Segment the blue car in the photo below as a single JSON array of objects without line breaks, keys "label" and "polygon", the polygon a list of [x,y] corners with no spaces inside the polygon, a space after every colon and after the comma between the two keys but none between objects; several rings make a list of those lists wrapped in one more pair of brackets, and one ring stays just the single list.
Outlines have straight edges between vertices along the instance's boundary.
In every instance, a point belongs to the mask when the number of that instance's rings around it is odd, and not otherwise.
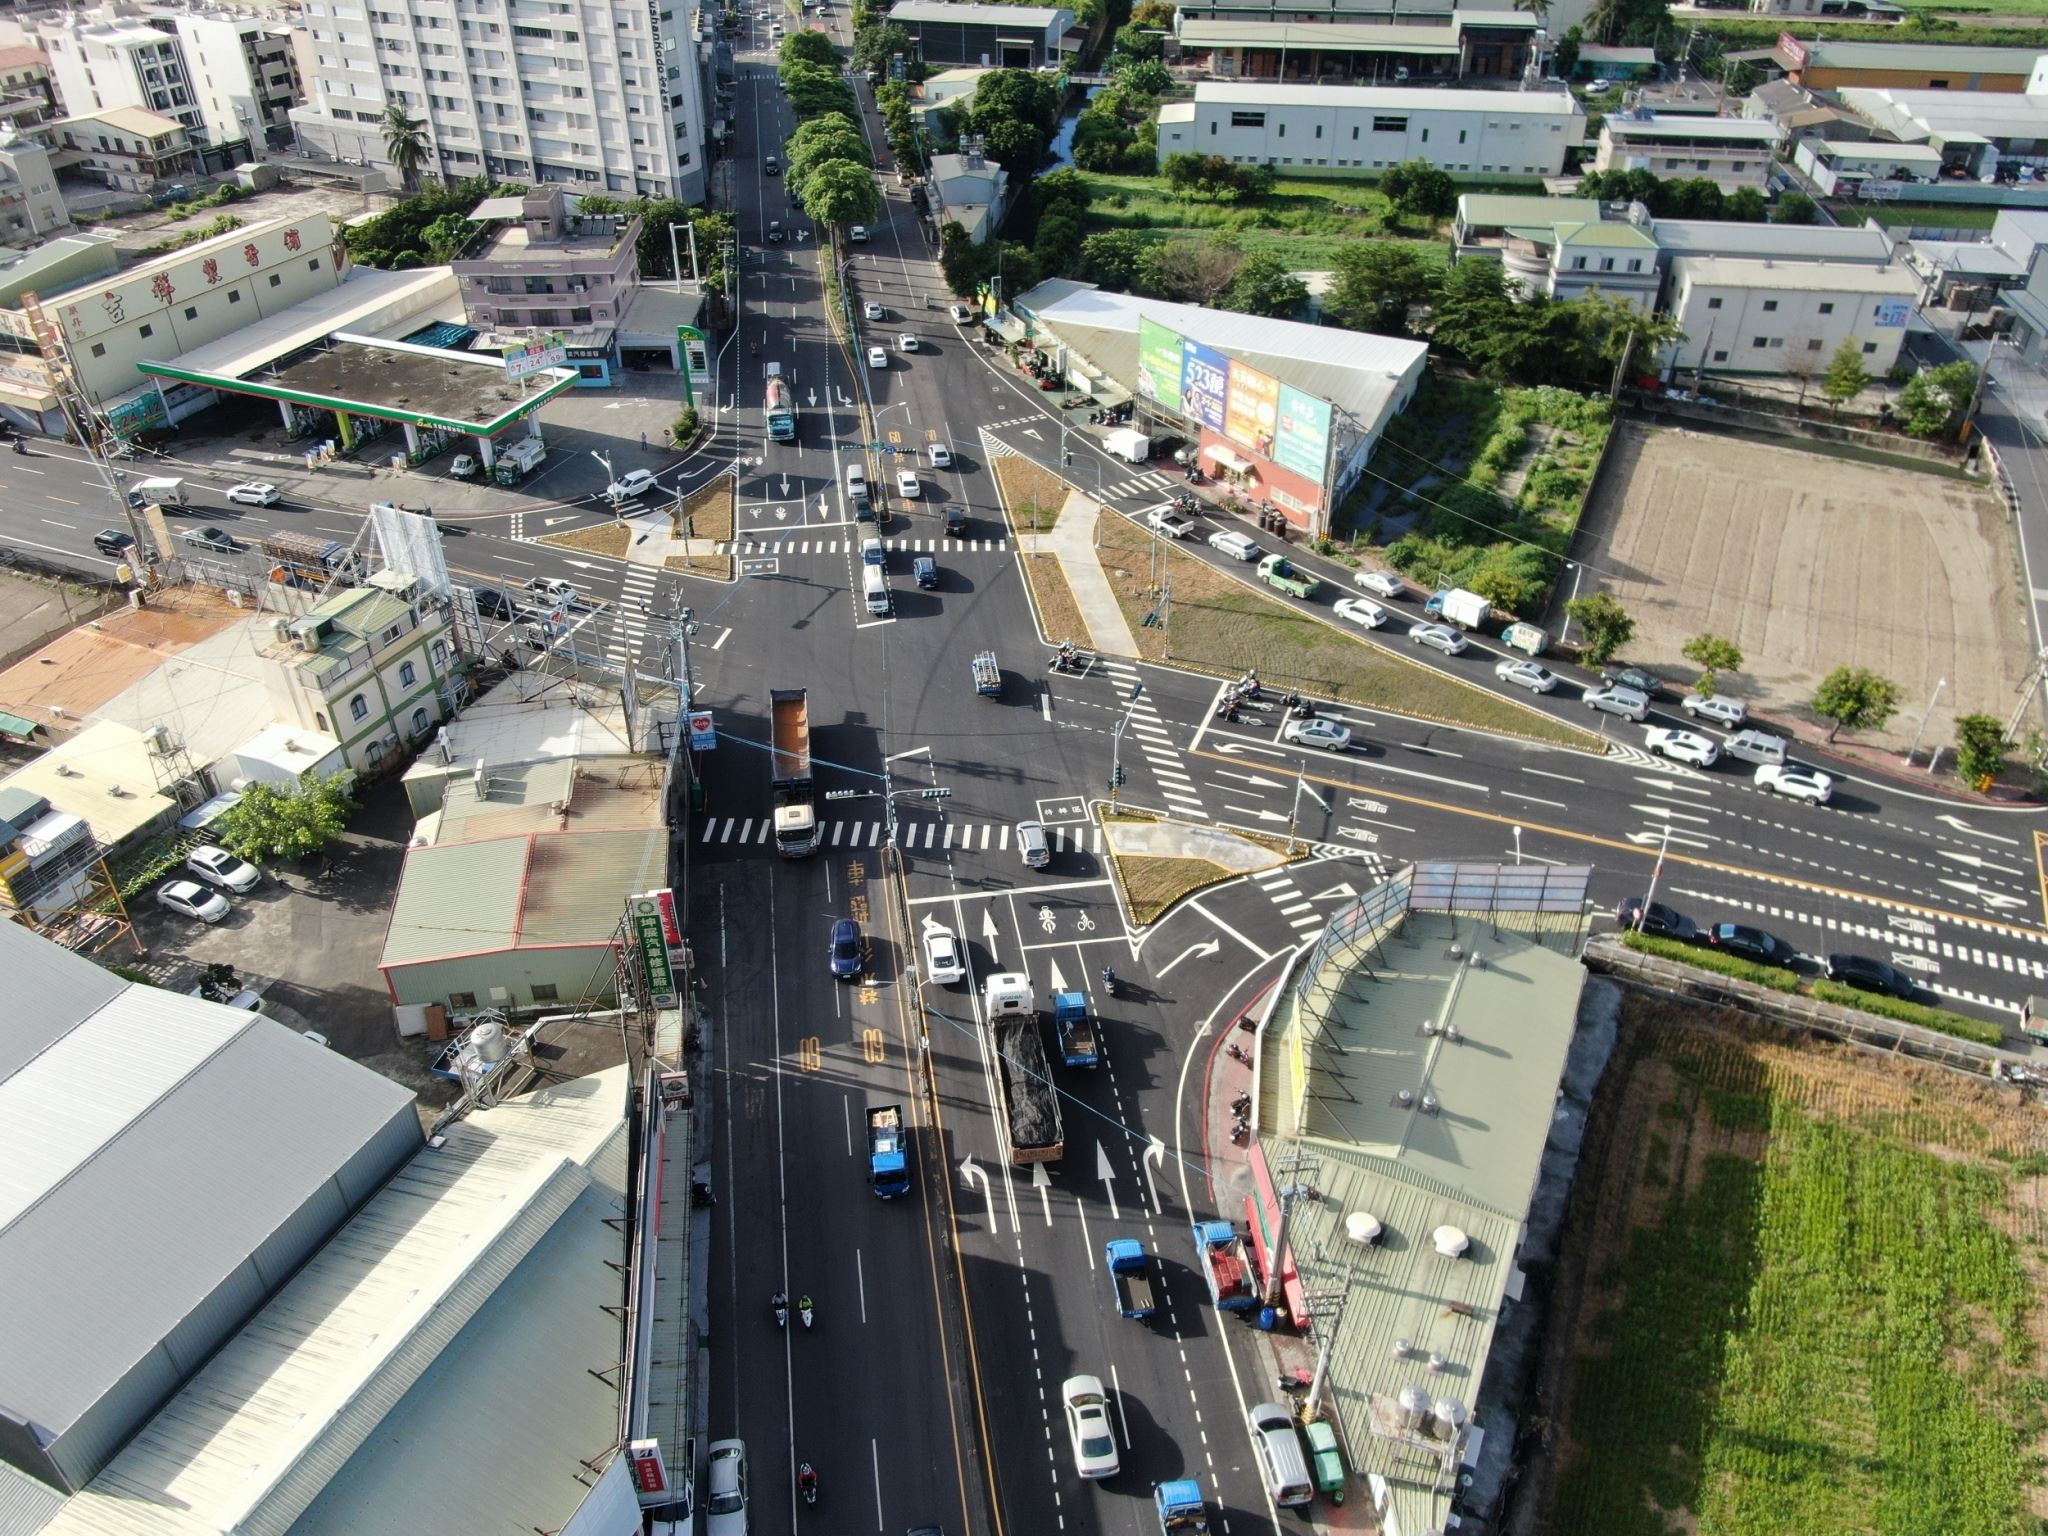
[{"label": "blue car", "polygon": [[864,946],[860,924],[852,918],[842,918],[834,921],[830,949],[830,971],[835,978],[848,981],[856,979],[864,969]]}]

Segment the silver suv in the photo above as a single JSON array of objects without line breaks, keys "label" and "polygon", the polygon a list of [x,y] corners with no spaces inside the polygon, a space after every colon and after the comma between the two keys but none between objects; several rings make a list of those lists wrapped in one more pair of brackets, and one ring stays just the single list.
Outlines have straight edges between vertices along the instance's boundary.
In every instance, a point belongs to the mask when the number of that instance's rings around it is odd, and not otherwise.
[{"label": "silver suv", "polygon": [[1588,708],[1616,715],[1640,723],[1646,718],[1650,702],[1646,695],[1635,689],[1619,685],[1587,689],[1582,700]]},{"label": "silver suv", "polygon": [[1020,855],[1027,866],[1038,871],[1049,867],[1051,860],[1051,850],[1047,830],[1040,822],[1026,821],[1017,825],[1017,841]]}]

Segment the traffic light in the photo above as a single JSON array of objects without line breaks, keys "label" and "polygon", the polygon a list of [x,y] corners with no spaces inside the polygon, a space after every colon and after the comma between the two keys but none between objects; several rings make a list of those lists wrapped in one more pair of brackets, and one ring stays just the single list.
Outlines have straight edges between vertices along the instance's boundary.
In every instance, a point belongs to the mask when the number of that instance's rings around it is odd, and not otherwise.
[{"label": "traffic light", "polygon": [[1073,463],[1071,451],[1063,451],[1062,457],[1063,465],[1070,467]]},{"label": "traffic light", "polygon": [[1123,786],[1126,782],[1126,772],[1119,763],[1113,766],[1110,782],[1110,788],[1114,790]]}]

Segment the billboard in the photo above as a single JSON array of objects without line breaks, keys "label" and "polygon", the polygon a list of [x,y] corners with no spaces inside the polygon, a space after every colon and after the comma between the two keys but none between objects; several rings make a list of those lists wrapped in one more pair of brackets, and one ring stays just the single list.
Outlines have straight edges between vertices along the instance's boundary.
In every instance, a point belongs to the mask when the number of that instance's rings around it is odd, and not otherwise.
[{"label": "billboard", "polygon": [[1224,356],[1196,342],[1183,338],[1181,342],[1182,362],[1180,384],[1182,400],[1181,413],[1218,431],[1224,431],[1229,364]]},{"label": "billboard", "polygon": [[1914,308],[1911,300],[1884,300],[1877,305],[1874,312],[1874,324],[1880,328],[1902,328],[1908,325]]},{"label": "billboard", "polygon": [[1140,317],[1137,393],[1156,402],[1166,410],[1177,414],[1182,411],[1181,384],[1181,339],[1178,334],[1146,318]]},{"label": "billboard", "polygon": [[1228,390],[1223,430],[1226,436],[1262,457],[1272,457],[1277,429],[1281,386],[1277,380],[1236,359],[1228,364]]},{"label": "billboard", "polygon": [[1272,457],[1279,466],[1320,484],[1324,481],[1332,421],[1332,408],[1328,403],[1290,387],[1281,386],[1278,407],[1278,424]]}]

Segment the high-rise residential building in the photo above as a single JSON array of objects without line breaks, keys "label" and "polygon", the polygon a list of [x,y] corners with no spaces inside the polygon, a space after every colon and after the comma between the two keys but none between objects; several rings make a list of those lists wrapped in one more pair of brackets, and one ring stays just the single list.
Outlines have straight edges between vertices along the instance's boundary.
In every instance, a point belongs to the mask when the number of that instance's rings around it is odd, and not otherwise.
[{"label": "high-rise residential building", "polygon": [[315,65],[306,104],[290,113],[302,152],[365,165],[391,167],[383,123],[392,105],[422,124],[421,176],[454,180],[478,175],[627,196],[670,196],[701,203],[706,191],[706,65],[709,40],[700,0],[311,0],[301,7]]}]

